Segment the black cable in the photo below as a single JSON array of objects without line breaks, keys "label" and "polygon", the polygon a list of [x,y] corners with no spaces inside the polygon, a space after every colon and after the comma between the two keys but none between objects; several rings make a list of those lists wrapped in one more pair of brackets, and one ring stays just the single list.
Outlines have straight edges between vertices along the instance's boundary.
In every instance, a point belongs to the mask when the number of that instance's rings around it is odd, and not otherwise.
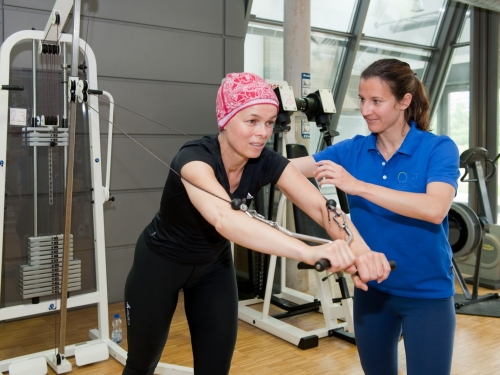
[{"label": "black cable", "polygon": [[[234,209],[233,205],[236,200],[230,201],[215,194],[199,186],[185,178],[181,176],[181,174],[175,170],[167,163],[161,159],[155,154],[127,133],[117,125],[112,122],[104,116],[98,111],[94,108],[87,102],[88,107],[95,111],[96,113],[115,127],[126,136],[141,147],[147,152],[163,164],[168,167],[171,171],[177,175],[182,179],[191,185],[213,196],[230,204]],[[147,117],[138,114],[139,116],[147,118]],[[152,120],[151,121],[155,122],[157,121]],[[162,124],[157,122],[159,124],[164,125]],[[134,113],[136,112],[130,111]]]},{"label": "black cable", "polygon": [[[131,110],[123,106],[121,106],[117,104],[109,99],[105,97],[100,97],[100,99],[104,100],[120,108],[130,112],[138,116],[148,120],[178,133],[188,137],[192,139],[196,139],[196,138],[185,133],[181,131],[164,124],[150,118],[141,114]],[[93,94],[94,96],[94,93],[88,91],[89,94]],[[99,113],[98,111],[95,112]]]}]

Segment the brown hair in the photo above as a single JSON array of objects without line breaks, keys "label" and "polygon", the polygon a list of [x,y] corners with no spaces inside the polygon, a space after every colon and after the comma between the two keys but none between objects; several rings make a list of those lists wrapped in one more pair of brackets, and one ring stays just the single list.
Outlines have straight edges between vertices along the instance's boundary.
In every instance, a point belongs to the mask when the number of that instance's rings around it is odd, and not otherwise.
[{"label": "brown hair", "polygon": [[429,102],[427,92],[422,82],[417,78],[415,73],[411,69],[409,64],[396,59],[381,59],[373,63],[364,70],[361,75],[360,79],[367,79],[376,77],[387,83],[391,91],[397,101],[401,101],[406,93],[412,94],[412,100],[405,112],[405,120],[408,122],[412,120],[416,122],[418,128],[425,131],[430,131]]}]

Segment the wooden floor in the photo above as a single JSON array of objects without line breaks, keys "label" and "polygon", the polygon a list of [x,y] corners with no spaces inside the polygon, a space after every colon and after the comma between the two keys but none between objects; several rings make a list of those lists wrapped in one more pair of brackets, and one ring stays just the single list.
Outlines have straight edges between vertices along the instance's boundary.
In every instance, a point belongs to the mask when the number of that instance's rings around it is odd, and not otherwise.
[{"label": "wooden floor", "polygon": [[[363,375],[355,346],[336,338],[321,338],[318,347],[306,350],[302,350],[240,320],[237,344],[233,359],[231,373],[235,375],[275,375],[279,374],[296,375],[327,374],[350,375]],[[465,315],[457,315],[457,327],[452,375],[487,375],[500,374],[500,319]],[[56,342],[58,335],[55,328],[59,316],[54,314],[8,322],[0,322],[0,361],[57,347]],[[185,319],[181,294],[180,302],[175,314],[170,336],[161,358],[162,362],[192,367],[192,359],[189,334]],[[96,307],[73,310],[68,313],[67,345],[88,340],[88,331],[97,327]],[[68,359],[73,365],[72,373],[80,375],[91,375],[121,374],[123,366],[111,357],[106,361],[85,366],[77,367],[72,357]],[[290,318],[290,322],[303,328],[317,323],[319,314],[312,313],[305,316]],[[406,374],[404,351],[404,343],[401,341],[399,355],[399,374]],[[122,304],[109,304],[109,317],[119,312],[122,317],[125,312]],[[481,289],[480,294],[489,293],[493,291]],[[55,374],[50,367],[47,374]],[[127,349],[126,338],[122,346]]]}]

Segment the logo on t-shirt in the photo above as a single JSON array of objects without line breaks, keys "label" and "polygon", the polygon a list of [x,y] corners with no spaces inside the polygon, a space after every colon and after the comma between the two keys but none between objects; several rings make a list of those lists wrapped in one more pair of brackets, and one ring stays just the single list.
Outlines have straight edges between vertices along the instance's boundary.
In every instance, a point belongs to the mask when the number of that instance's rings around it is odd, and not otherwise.
[{"label": "logo on t-shirt", "polygon": [[395,188],[406,191],[414,190],[414,189],[419,187],[419,173],[417,172],[406,172],[402,171],[398,173],[397,178],[398,184]]},{"label": "logo on t-shirt", "polygon": [[247,198],[245,199],[253,199],[254,197],[249,193],[247,193]]},{"label": "logo on t-shirt", "polygon": [[403,183],[407,181],[408,180],[408,176],[406,172],[399,172],[398,177],[398,182]]}]

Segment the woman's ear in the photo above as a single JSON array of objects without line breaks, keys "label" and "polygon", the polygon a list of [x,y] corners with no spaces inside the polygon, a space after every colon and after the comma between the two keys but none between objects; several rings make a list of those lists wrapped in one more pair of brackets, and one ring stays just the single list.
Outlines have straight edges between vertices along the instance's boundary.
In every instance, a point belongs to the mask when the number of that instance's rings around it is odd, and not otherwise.
[{"label": "woman's ear", "polygon": [[410,104],[412,100],[412,94],[410,93],[406,93],[400,102],[400,109],[405,110]]}]

